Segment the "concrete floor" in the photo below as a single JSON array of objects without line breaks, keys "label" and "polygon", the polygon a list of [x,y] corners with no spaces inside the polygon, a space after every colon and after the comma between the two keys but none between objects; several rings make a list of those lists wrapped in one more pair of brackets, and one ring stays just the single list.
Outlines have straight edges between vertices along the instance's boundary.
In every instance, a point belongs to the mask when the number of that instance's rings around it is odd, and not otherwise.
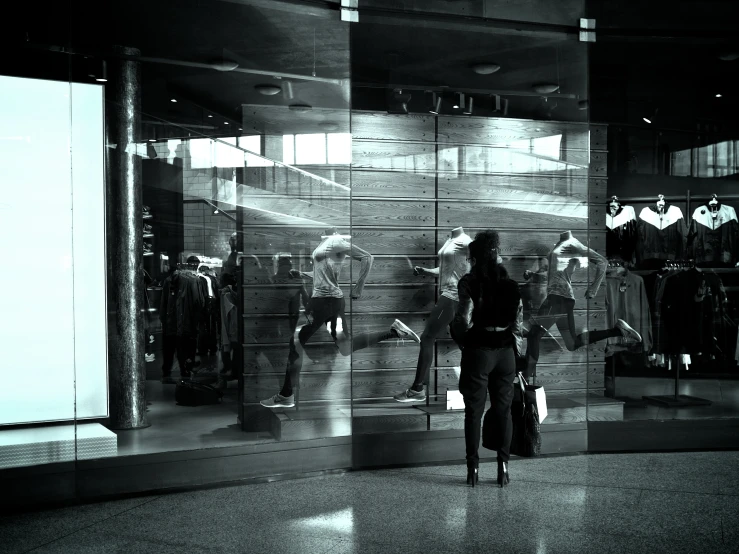
[{"label": "concrete floor", "polygon": [[156,553],[257,552],[284,553],[470,553],[475,552],[568,553],[726,553],[739,551],[739,452],[704,453],[597,455],[513,460],[510,468],[512,483],[504,490],[494,485],[495,464],[482,464],[480,485],[473,489],[465,486],[465,466],[453,465],[370,471],[130,499],[0,517],[0,552],[77,553],[119,552]]}]

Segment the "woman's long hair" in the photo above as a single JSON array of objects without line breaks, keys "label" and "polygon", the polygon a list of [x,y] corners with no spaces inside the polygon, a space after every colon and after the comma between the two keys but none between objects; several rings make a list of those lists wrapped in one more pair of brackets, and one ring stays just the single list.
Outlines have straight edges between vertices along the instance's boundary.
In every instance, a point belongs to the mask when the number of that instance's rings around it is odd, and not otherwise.
[{"label": "woman's long hair", "polygon": [[470,272],[479,280],[482,285],[497,283],[502,278],[507,278],[508,274],[504,267],[498,263],[498,251],[500,243],[499,233],[492,229],[483,231],[477,233],[474,240],[469,245],[470,258],[474,259],[474,264]]}]

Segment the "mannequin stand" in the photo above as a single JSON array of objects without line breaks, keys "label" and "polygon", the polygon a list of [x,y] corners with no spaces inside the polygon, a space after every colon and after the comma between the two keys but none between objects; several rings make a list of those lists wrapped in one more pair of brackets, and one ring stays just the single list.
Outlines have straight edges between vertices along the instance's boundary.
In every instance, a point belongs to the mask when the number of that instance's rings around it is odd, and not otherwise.
[{"label": "mannequin stand", "polygon": [[712,401],[688,395],[683,395],[679,394],[679,374],[682,363],[678,355],[675,377],[675,390],[674,395],[643,396],[643,400],[661,407],[673,408],[699,406],[708,406],[712,405]]}]

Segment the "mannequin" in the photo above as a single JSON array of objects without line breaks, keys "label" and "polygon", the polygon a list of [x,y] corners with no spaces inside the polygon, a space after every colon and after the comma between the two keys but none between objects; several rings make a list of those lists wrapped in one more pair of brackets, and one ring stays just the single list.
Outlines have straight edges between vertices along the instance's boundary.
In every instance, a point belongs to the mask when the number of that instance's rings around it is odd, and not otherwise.
[{"label": "mannequin", "polygon": [[230,253],[226,261],[223,265],[221,276],[227,272],[237,278],[237,282],[240,282],[237,276],[238,270],[238,257],[240,253],[238,250],[238,232],[233,232],[229,239],[229,243]]},{"label": "mannequin", "polygon": [[538,314],[529,318],[528,327],[525,377],[535,376],[539,353],[539,341],[552,325],[556,324],[568,350],[573,351],[583,346],[612,337],[621,336],[641,342],[643,338],[624,321],[619,319],[614,328],[603,331],[586,331],[579,334],[575,333],[574,314],[575,299],[571,281],[573,273],[582,267],[580,257],[585,257],[596,266],[595,275],[584,295],[586,299],[594,298],[604,279],[607,260],[595,251],[587,247],[574,237],[569,230],[560,234],[560,239],[549,254],[549,274],[546,299],[539,309]]},{"label": "mannequin", "polygon": [[655,205],[644,207],[639,215],[637,226],[636,257],[638,266],[646,269],[653,268],[661,268],[668,259],[682,259],[686,256],[687,236],[688,232],[681,209],[666,202],[664,195],[660,194]]},{"label": "mannequin", "polygon": [[617,196],[612,196],[608,203],[608,207],[606,217],[606,254],[608,258],[619,258],[626,262],[632,262],[636,245],[636,215],[633,206],[623,206]]},{"label": "mannequin", "polygon": [[710,201],[704,205],[699,206],[693,213],[688,237],[688,241],[690,256],[695,259],[697,265],[708,266],[739,267],[739,222],[734,208],[720,202],[717,195],[713,194]]},{"label": "mannequin", "polygon": [[[351,293],[352,300],[360,298],[374,258],[370,253],[350,243],[351,237],[339,234],[335,227],[326,230],[319,245],[312,253],[313,271],[309,272],[290,271],[289,275],[307,278],[313,280],[313,292],[309,305],[313,320],[295,332],[291,340],[289,359],[283,386],[279,393],[268,399],[261,401],[262,405],[269,408],[291,407],[295,405],[292,382],[297,376],[302,366],[302,361],[305,354],[304,347],[308,340],[325,324],[331,324],[331,335],[341,354],[347,356],[353,352],[392,338],[410,339],[420,343],[418,336],[402,322],[396,319],[389,329],[378,332],[361,334],[353,339],[347,329],[345,313],[345,299],[339,284],[340,271],[347,258],[355,259],[360,262],[360,274]],[[340,319],[342,324],[339,331],[338,323]]]},{"label": "mannequin", "polygon": [[443,334],[454,317],[459,300],[457,289],[458,283],[462,276],[469,271],[469,245],[472,240],[464,231],[463,227],[457,227],[451,230],[450,236],[439,251],[439,266],[433,269],[428,269],[418,266],[414,267],[414,275],[433,275],[439,277],[439,297],[428,319],[420,340],[421,344],[414,381],[410,388],[396,395],[394,399],[399,402],[424,402],[426,398],[425,384],[433,361],[435,340]]}]

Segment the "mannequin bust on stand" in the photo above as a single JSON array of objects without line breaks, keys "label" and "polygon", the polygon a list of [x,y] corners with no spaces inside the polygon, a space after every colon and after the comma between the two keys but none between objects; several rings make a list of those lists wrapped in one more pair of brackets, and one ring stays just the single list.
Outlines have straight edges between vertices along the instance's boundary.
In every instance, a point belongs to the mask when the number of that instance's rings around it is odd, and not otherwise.
[{"label": "mannequin bust on stand", "polygon": [[739,222],[734,208],[720,202],[717,194],[713,194],[708,203],[699,206],[694,210],[688,234],[688,243],[689,257],[694,258],[697,265],[704,267],[739,267]]},{"label": "mannequin bust on stand", "polygon": [[629,263],[633,262],[636,245],[636,215],[633,207],[622,205],[617,196],[612,196],[608,203],[606,217],[606,256],[610,259],[617,258]]},{"label": "mannequin bust on stand", "polygon": [[459,281],[470,269],[468,260],[469,254],[469,245],[472,240],[464,231],[462,227],[452,229],[450,236],[439,251],[439,266],[433,269],[429,269],[418,266],[414,268],[414,275],[431,275],[439,277],[439,297],[428,319],[420,340],[421,344],[414,381],[410,388],[394,396],[395,401],[406,403],[411,402],[425,402],[427,397],[425,386],[434,357],[434,348],[435,340],[443,335],[454,317],[459,300],[457,289]]}]

